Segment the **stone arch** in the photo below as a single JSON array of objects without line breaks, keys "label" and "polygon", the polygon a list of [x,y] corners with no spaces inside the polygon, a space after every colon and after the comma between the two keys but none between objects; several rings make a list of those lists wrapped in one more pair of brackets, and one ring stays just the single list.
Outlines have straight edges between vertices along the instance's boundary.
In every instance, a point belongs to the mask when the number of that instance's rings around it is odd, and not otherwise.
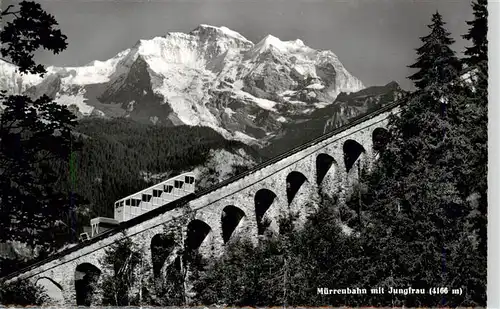
[{"label": "stone arch", "polygon": [[232,205],[226,206],[223,210],[221,214],[222,235],[224,243],[227,243],[231,237],[234,231],[239,224],[241,220],[245,217],[245,213],[239,208]]},{"label": "stone arch", "polygon": [[376,152],[380,152],[384,150],[386,146],[390,139],[390,134],[388,130],[382,127],[378,127],[372,132],[372,136],[373,150]]},{"label": "stone arch", "polygon": [[191,250],[197,250],[201,245],[207,236],[211,231],[210,225],[200,220],[196,219],[190,222],[187,227],[186,249]]},{"label": "stone arch", "polygon": [[61,303],[64,302],[63,289],[63,287],[58,283],[52,279],[47,277],[41,277],[36,280],[35,284],[42,286],[45,290],[46,294],[50,297],[51,302],[57,303]]},{"label": "stone arch", "polygon": [[258,235],[263,235],[265,231],[269,225],[269,223],[263,222],[263,218],[265,214],[270,207],[273,203],[276,197],[277,197],[275,193],[270,190],[266,189],[260,189],[255,195],[255,208],[256,218],[258,230]]},{"label": "stone arch", "polygon": [[92,264],[88,263],[84,263],[77,266],[75,270],[75,282],[76,298],[77,306],[88,306],[92,305],[92,298],[95,291],[98,280],[101,274],[101,270]]},{"label": "stone arch", "polygon": [[336,165],[336,161],[333,157],[329,155],[324,153],[320,153],[316,158],[316,179],[318,187],[320,186],[323,181],[323,180],[331,168],[331,167]]},{"label": "stone arch", "polygon": [[344,157],[344,161],[346,169],[346,172],[349,172],[361,154],[365,152],[365,150],[363,146],[357,142],[353,140],[349,139],[344,142],[343,147]]},{"label": "stone arch", "polygon": [[158,277],[165,262],[174,249],[175,245],[175,240],[173,235],[165,234],[156,234],[151,240],[151,254],[153,273],[154,277]]},{"label": "stone arch", "polygon": [[179,280],[179,275],[182,271],[183,265],[184,262],[185,264],[185,256],[179,255],[177,255],[173,260],[165,269],[165,278],[166,282],[176,282],[176,280]]},{"label": "stone arch", "polygon": [[302,173],[295,171],[293,171],[287,176],[286,181],[286,188],[288,203],[290,205],[297,193],[301,187],[307,180],[307,179]]}]

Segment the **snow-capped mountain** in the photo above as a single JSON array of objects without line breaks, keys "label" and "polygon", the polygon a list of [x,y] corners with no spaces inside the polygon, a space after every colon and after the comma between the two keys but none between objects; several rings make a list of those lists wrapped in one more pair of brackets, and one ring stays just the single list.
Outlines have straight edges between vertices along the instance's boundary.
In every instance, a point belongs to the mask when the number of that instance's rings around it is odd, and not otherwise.
[{"label": "snow-capped mountain", "polygon": [[185,124],[195,126],[201,125],[213,128],[225,137],[250,143],[264,140],[273,136],[283,125],[292,121],[294,116],[309,114],[332,103],[339,93],[355,92],[364,88],[363,83],[348,72],[333,52],[316,50],[305,45],[301,40],[284,41],[269,35],[256,44],[228,28],[201,25],[189,33],[169,33],[165,36],[146,40],[140,40],[131,48],[123,51],[107,61],[94,61],[83,67],[48,67],[44,78],[30,75],[20,75],[12,64],[0,62],[0,87],[12,93],[22,93],[36,96],[47,94],[57,102],[71,107],[76,114],[81,116],[128,117],[139,121],[170,125]]}]

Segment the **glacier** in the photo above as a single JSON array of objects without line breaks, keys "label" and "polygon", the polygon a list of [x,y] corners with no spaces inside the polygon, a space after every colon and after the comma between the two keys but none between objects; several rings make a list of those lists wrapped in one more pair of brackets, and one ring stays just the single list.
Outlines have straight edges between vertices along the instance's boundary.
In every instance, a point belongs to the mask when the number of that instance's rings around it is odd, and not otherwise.
[{"label": "glacier", "polygon": [[14,65],[6,61],[0,61],[0,87],[12,94],[49,95],[57,102],[74,108],[78,116],[116,117],[121,116],[157,124],[174,125],[208,126],[221,133],[224,137],[250,143],[261,139],[278,129],[292,117],[308,113],[331,104],[340,93],[356,92],[366,87],[359,79],[350,74],[332,51],[312,49],[301,40],[283,41],[269,34],[259,42],[253,43],[237,32],[227,28],[202,24],[188,33],[172,32],[160,37],[139,40],[130,48],[120,52],[110,59],[102,61],[96,60],[79,67],[48,67],[44,77],[28,74],[20,74]]}]

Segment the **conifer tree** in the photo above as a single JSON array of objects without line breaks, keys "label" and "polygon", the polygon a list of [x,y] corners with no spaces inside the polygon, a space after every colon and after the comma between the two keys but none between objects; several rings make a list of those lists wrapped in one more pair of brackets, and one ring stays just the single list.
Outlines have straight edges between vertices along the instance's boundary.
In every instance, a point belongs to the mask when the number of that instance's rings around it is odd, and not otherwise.
[{"label": "conifer tree", "polygon": [[463,60],[469,65],[473,65],[488,60],[488,41],[487,37],[488,25],[487,17],[488,19],[487,0],[478,0],[472,3],[474,18],[472,21],[466,21],[467,25],[471,26],[467,34],[462,36],[465,40],[472,40],[473,46],[467,47],[464,53],[467,57]]},{"label": "conifer tree", "polygon": [[430,34],[421,38],[423,45],[417,49],[418,58],[417,62],[409,66],[410,68],[419,69],[419,71],[408,77],[415,82],[415,86],[419,89],[423,89],[431,85],[443,83],[447,83],[455,79],[460,72],[461,68],[461,64],[454,52],[450,47],[455,41],[450,37],[450,33],[444,28],[445,24],[439,12],[432,15],[432,24],[428,25],[431,30]]},{"label": "conifer tree", "polygon": [[[391,118],[389,126],[391,138],[370,176],[368,193],[362,197],[371,221],[364,231],[364,247],[378,257],[371,265],[371,273],[384,273],[379,282],[370,282],[376,285],[392,282],[396,285],[407,284],[417,287],[461,285],[468,292],[463,295],[446,298],[447,305],[470,305],[481,306],[485,304],[485,281],[483,275],[486,268],[481,255],[460,256],[457,252],[478,250],[478,243],[471,240],[470,231],[475,230],[480,223],[477,206],[470,199],[471,194],[481,190],[476,183],[483,183],[481,175],[486,164],[476,160],[483,148],[480,140],[487,135],[478,128],[481,121],[480,110],[472,108],[469,97],[474,91],[465,91],[458,85],[463,85],[457,58],[449,46],[453,41],[443,27],[442,16],[437,13],[432,17],[431,34],[423,38],[424,45],[417,50],[419,60],[410,67],[421,69],[409,78],[416,81],[417,90],[405,98],[399,115]],[[427,295],[403,299],[407,306],[422,305],[431,306],[444,305],[438,297]],[[477,266],[472,269],[467,267],[473,264]],[[470,224],[477,226],[470,229]]]},{"label": "conifer tree", "polygon": [[488,74],[487,5],[487,0],[480,0],[472,3],[475,19],[466,23],[471,27],[464,38],[471,41],[471,47],[466,48],[464,62],[468,67],[466,74],[467,79],[462,82],[462,88],[458,99],[463,103],[458,106],[456,111],[457,119],[461,124],[456,128],[461,131],[463,145],[467,145],[462,151],[465,159],[462,168],[464,172],[460,179],[468,200],[471,205],[472,210],[467,219],[464,236],[472,240],[472,246],[476,249],[472,258],[466,255],[463,256],[463,262],[457,265],[458,272],[466,272],[469,276],[462,276],[461,281],[467,282],[473,292],[469,297],[472,304],[476,304],[486,297],[484,287],[486,281],[487,241],[487,172],[488,150],[487,145],[488,133],[487,129],[488,123]]}]

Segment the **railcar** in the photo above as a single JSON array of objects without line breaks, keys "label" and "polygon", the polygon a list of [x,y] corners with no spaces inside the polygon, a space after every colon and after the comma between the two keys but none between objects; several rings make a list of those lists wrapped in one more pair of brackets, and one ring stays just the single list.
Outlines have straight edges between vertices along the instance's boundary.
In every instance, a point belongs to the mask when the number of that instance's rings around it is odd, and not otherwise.
[{"label": "railcar", "polygon": [[194,173],[188,172],[179,175],[118,200],[114,204],[114,218],[97,217],[91,220],[91,238],[117,226],[121,223],[137,217],[154,209],[179,199],[195,192],[195,182],[196,178]]}]

